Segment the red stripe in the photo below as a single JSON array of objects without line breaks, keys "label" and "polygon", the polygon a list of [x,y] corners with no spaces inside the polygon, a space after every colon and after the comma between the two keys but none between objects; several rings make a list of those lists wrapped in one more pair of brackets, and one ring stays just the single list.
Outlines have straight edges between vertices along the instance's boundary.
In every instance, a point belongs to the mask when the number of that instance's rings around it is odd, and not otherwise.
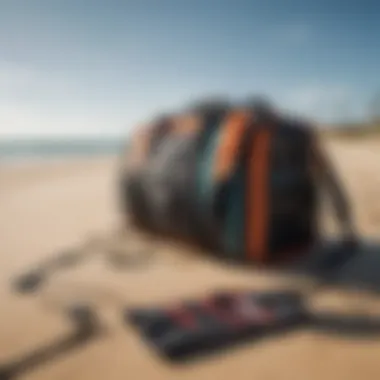
[{"label": "red stripe", "polygon": [[207,299],[202,303],[202,307],[219,320],[225,323],[235,327],[245,326],[247,321],[245,319],[238,315],[233,315],[229,312],[225,310],[224,310],[216,305],[214,300],[212,299]]},{"label": "red stripe", "polygon": [[183,327],[187,329],[196,329],[197,327],[197,322],[195,316],[189,310],[184,307],[180,307],[169,310],[169,314],[172,319],[173,319]]}]

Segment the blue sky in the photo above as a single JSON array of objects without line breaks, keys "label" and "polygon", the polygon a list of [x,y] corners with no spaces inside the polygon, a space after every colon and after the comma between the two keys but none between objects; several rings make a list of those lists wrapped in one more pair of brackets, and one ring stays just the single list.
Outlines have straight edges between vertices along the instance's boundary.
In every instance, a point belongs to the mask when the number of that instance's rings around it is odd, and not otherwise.
[{"label": "blue sky", "polygon": [[380,1],[276,0],[134,0],[0,0],[0,136],[118,135],[131,129],[138,123],[160,111],[175,109],[200,96],[219,94],[225,94],[237,100],[251,94],[267,94],[281,107],[326,121],[361,116],[365,111],[369,101],[380,88]]}]

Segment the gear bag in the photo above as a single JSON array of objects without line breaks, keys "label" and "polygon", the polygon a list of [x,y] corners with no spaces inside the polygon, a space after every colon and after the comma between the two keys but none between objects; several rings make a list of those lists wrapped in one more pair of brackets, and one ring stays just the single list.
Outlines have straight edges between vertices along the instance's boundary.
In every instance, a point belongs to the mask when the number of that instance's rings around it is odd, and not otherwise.
[{"label": "gear bag", "polygon": [[263,262],[281,261],[304,253],[314,242],[317,236],[316,217],[316,188],[310,167],[312,131],[301,123],[278,115],[269,119],[257,117],[254,109],[227,108],[212,117],[198,111],[176,115],[166,120],[166,124],[158,123],[143,131],[137,131],[140,141],[132,144],[130,160],[138,154],[139,160],[132,170],[124,170],[121,196],[128,205],[131,217],[146,229],[189,240],[211,249],[216,254],[233,260]]}]

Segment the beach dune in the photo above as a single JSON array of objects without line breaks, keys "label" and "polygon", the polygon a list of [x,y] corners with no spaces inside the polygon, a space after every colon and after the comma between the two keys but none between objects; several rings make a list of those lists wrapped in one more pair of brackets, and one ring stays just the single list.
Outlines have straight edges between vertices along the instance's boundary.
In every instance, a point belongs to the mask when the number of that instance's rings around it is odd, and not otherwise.
[{"label": "beach dune", "polygon": [[[286,379],[299,380],[318,380],[323,379],[346,380],[357,379],[376,380],[380,378],[380,342],[361,342],[309,331],[299,331],[287,336],[274,337],[258,344],[250,344],[221,355],[183,367],[171,367],[165,364],[141,341],[136,333],[122,323],[122,308],[127,305],[174,300],[221,288],[245,286],[271,287],[284,280],[238,268],[233,268],[192,255],[188,249],[160,241],[154,243],[155,255],[150,265],[132,270],[113,268],[94,248],[94,256],[74,268],[58,274],[49,281],[40,295],[20,296],[11,291],[10,284],[14,276],[62,250],[79,245],[91,238],[105,236],[114,230],[119,222],[115,200],[116,157],[100,157],[91,159],[79,159],[50,163],[29,163],[24,165],[0,164],[0,363],[6,363],[63,334],[69,329],[60,311],[66,303],[88,302],[96,306],[99,311],[104,328],[103,334],[79,350],[59,357],[20,375],[20,378],[42,380],[65,379],[96,380],[100,379],[201,380],[211,379],[268,380]],[[380,231],[380,140],[349,142],[331,140],[326,142],[326,146],[348,188],[361,233],[366,237],[376,237]],[[370,297],[342,294],[327,289],[317,296],[316,302],[325,302],[337,307],[353,306],[368,310],[379,309],[379,302]],[[136,244],[131,234],[130,245]]]}]

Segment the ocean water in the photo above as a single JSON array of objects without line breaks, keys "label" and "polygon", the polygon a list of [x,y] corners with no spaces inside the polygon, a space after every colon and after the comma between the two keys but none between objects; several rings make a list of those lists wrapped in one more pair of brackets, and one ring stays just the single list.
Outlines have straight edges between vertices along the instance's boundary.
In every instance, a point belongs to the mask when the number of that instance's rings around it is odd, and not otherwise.
[{"label": "ocean water", "polygon": [[30,139],[20,140],[0,139],[0,162],[13,162],[37,160],[50,160],[79,157],[87,157],[103,155],[116,154],[120,153],[125,145],[125,139],[120,138],[108,139],[97,139],[46,139]]}]

